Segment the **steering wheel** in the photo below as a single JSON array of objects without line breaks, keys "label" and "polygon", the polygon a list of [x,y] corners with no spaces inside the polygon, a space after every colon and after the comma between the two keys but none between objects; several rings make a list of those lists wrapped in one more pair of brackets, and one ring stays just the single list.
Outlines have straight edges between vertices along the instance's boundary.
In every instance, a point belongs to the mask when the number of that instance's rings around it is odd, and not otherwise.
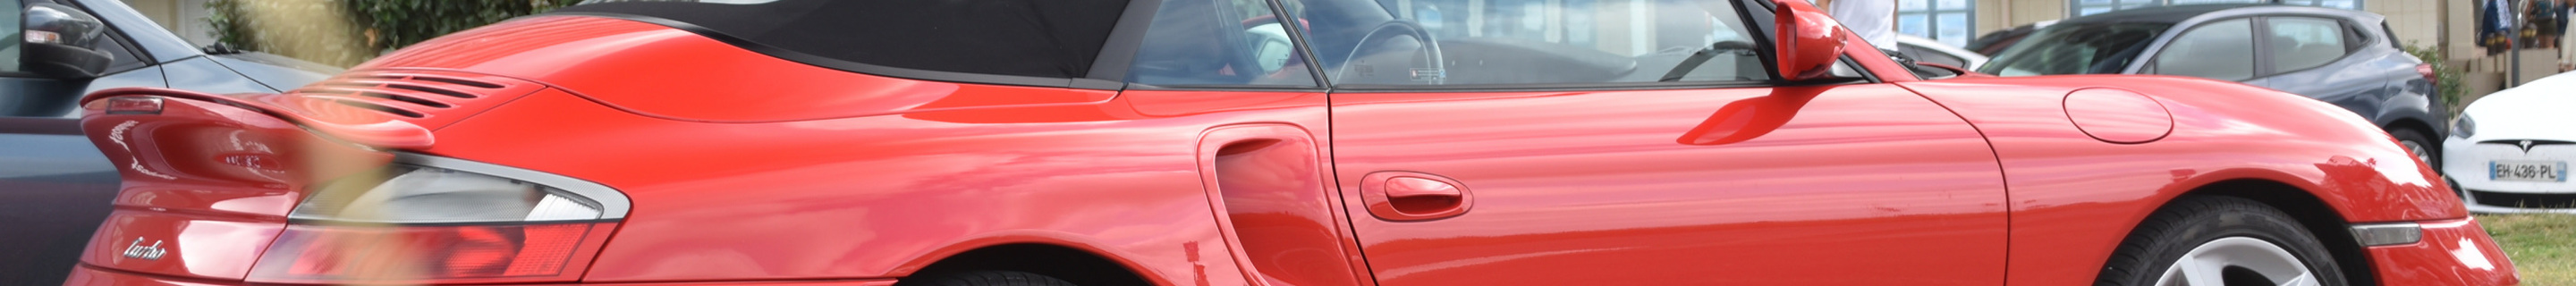
[{"label": "steering wheel", "polygon": [[1250,67],[1254,70],[1249,73],[1258,76],[1263,76],[1280,71],[1294,61],[1301,61],[1294,43],[1287,34],[1287,25],[1273,15],[1262,15],[1241,21],[1241,27],[1248,43],[1246,48],[1249,52],[1242,55],[1251,59]]},{"label": "steering wheel", "polygon": [[1333,75],[1336,81],[1358,78],[1377,78],[1374,67],[1363,64],[1361,58],[1365,55],[1376,55],[1369,52],[1388,41],[1402,36],[1422,44],[1418,51],[1417,60],[1411,68],[1401,71],[1407,80],[1382,82],[1359,80],[1353,80],[1360,83],[1385,84],[1420,82],[1435,85],[1443,83],[1446,76],[1444,60],[1437,44],[1425,29],[1414,22],[1398,20],[1382,23],[1373,28],[1355,43],[1351,52]]}]

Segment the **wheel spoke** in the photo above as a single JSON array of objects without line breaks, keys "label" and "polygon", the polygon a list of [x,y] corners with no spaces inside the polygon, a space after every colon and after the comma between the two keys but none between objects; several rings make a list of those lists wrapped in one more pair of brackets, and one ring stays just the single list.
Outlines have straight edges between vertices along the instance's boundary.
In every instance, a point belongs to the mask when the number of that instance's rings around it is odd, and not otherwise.
[{"label": "wheel spoke", "polygon": [[2303,273],[2301,275],[2281,284],[2284,286],[2318,286],[2321,284],[2315,280],[2314,273]]},{"label": "wheel spoke", "polygon": [[2411,152],[2420,161],[2426,164],[2431,164],[2432,153],[2426,148],[2424,144],[2408,141],[2401,141],[2401,144]]},{"label": "wheel spoke", "polygon": [[2221,269],[2225,263],[2215,263],[2203,261],[2204,257],[2187,257],[2177,262],[2176,266],[2182,270],[2181,275],[2187,286],[2220,286],[2224,285]]}]

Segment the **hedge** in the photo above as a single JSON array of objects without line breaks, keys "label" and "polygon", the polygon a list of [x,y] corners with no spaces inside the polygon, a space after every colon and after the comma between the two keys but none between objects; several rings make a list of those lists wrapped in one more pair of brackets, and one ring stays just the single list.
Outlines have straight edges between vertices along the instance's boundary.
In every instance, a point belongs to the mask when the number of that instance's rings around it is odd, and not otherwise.
[{"label": "hedge", "polygon": [[573,4],[579,0],[212,0],[207,3],[215,38],[222,44],[235,49],[273,53],[337,66],[351,66],[384,53],[442,35]]},{"label": "hedge", "polygon": [[2435,85],[2437,94],[2436,99],[2456,110],[2465,108],[2466,102],[2461,101],[2465,93],[2464,72],[2460,68],[2451,66],[2451,62],[2440,49],[2424,46],[2420,46],[2411,41],[2402,47],[2404,51],[2418,58],[2432,68],[2436,74]]}]

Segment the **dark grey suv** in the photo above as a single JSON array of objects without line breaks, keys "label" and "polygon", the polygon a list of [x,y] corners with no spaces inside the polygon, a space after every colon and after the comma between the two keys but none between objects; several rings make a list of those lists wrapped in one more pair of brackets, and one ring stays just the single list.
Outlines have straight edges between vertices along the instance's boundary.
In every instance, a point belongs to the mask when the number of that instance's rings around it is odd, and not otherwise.
[{"label": "dark grey suv", "polygon": [[2430,69],[2422,61],[2404,52],[2387,31],[2384,16],[2361,11],[2289,5],[2233,4],[2229,5],[2187,5],[2119,11],[2064,20],[2044,28],[2002,52],[1978,71],[2001,76],[2076,74],[2156,74],[2199,77],[2240,82],[2307,96],[2349,109],[2385,129],[2427,162],[2432,162],[2446,126],[2448,103],[2435,101]]}]

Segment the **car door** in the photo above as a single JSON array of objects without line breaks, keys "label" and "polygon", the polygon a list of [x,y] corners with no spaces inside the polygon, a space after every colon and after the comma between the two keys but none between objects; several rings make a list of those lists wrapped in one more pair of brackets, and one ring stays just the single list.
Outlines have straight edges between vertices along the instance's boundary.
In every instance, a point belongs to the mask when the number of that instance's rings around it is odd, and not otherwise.
[{"label": "car door", "polygon": [[[1768,39],[1706,35],[1761,35],[1770,32],[1768,5],[1720,0],[1658,1],[1474,1],[1411,0],[1412,7],[1379,11],[1444,12],[1441,18],[1413,17],[1354,23],[1318,22],[1309,36],[1336,87],[1330,96],[1334,173],[1368,270],[1381,285],[2001,285],[2006,229],[2003,189],[1996,158],[1976,130],[1944,108],[1898,86],[1863,81],[1782,83],[1764,60]],[[1297,1],[1317,12],[1340,8],[1332,1]],[[1430,37],[1397,36],[1405,26],[1421,26]],[[1362,16],[1308,16],[1329,19],[1358,19]]]}]

